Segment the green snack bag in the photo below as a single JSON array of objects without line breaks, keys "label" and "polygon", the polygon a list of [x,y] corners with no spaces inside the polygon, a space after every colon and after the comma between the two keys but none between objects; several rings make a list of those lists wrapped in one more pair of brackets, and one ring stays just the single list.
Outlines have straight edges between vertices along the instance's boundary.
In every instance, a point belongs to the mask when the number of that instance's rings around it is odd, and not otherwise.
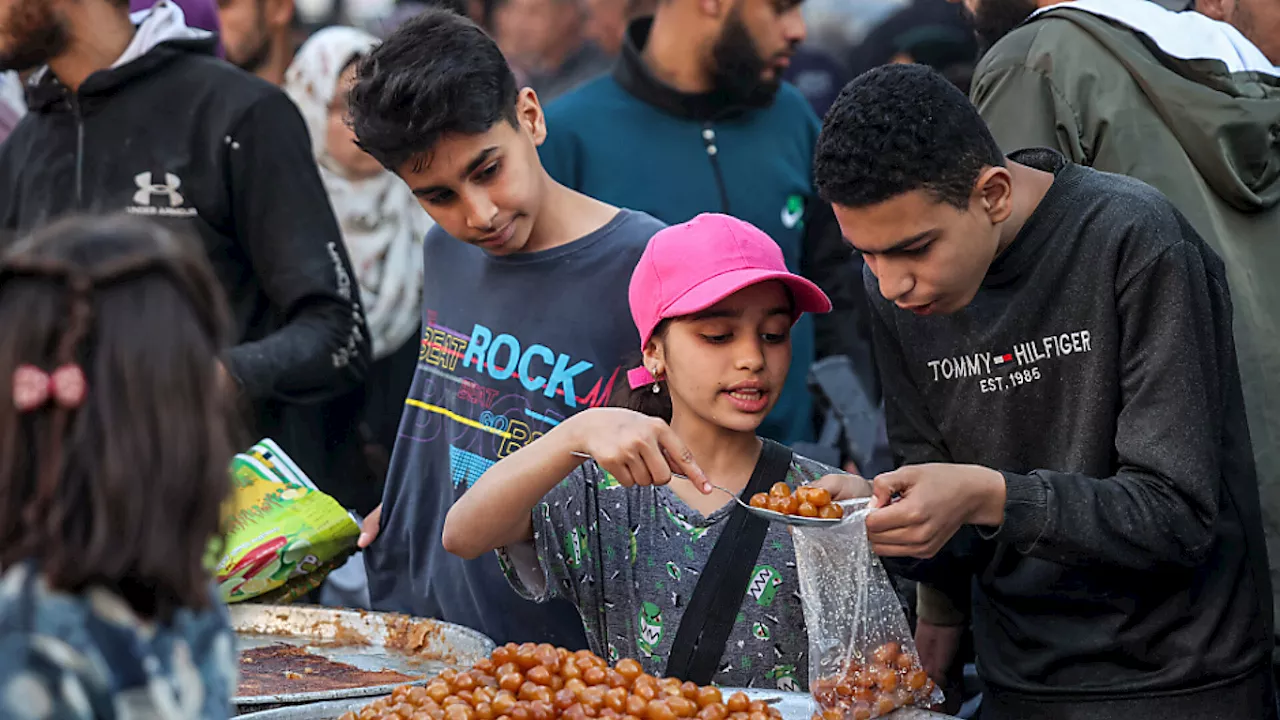
[{"label": "green snack bag", "polygon": [[330,497],[314,489],[308,478],[295,484],[291,479],[297,468],[278,447],[272,447],[269,454],[275,469],[264,464],[255,456],[259,453],[237,455],[232,462],[233,493],[224,506],[224,543],[213,570],[224,601],[230,603],[251,599],[280,588],[297,578],[314,574],[305,584],[316,586],[333,566],[331,562],[350,553],[359,534],[359,527],[342,506]]}]

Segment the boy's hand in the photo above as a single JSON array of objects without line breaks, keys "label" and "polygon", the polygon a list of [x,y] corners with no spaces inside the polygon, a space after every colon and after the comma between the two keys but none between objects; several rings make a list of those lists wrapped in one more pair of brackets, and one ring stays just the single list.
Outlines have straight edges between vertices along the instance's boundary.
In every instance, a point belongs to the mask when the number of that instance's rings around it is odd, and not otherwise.
[{"label": "boy's hand", "polygon": [[946,464],[910,465],[879,476],[873,482],[874,497],[870,506],[875,509],[866,518],[866,529],[874,551],[881,556],[933,557],[964,524],[998,526],[1002,523],[1005,498],[1005,481],[999,472],[981,466]]},{"label": "boy's hand", "polygon": [[832,501],[842,501],[865,497],[872,495],[872,487],[870,482],[863,478],[856,475],[836,473],[824,476],[810,485],[810,487],[826,489],[831,495]]},{"label": "boy's hand", "polygon": [[361,530],[357,543],[358,548],[363,549],[367,548],[377,537],[380,531],[381,504],[380,504],[365,517],[362,523]]},{"label": "boy's hand", "polygon": [[634,411],[618,408],[597,408],[579,414],[572,419],[578,434],[574,444],[617,479],[622,486],[665,485],[671,481],[673,473],[683,474],[704,494],[712,493],[712,489],[704,473],[695,462],[691,452],[666,422]]}]

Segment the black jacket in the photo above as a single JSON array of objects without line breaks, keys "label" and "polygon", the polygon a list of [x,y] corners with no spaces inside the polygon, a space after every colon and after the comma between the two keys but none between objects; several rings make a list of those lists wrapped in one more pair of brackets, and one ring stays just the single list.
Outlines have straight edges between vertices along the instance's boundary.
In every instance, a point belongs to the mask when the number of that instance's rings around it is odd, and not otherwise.
[{"label": "black jacket", "polygon": [[321,486],[351,508],[367,509],[377,502],[378,487],[367,487],[356,429],[362,379],[371,354],[356,286],[340,233],[311,152],[309,135],[296,108],[283,91],[212,56],[213,38],[164,16],[164,2],[140,27],[133,46],[115,67],[91,74],[76,92],[70,92],[46,69],[37,73],[28,89],[29,113],[0,148],[0,223],[12,238],[64,214],[125,212],[145,216],[200,240],[230,301],[237,345],[227,350],[224,360],[252,408],[254,436],[273,436]]}]

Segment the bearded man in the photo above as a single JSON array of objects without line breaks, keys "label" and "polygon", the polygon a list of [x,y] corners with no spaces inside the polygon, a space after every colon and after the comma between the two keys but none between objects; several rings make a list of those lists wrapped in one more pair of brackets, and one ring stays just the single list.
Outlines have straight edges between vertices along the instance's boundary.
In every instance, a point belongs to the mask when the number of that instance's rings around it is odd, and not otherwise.
[{"label": "bearded man", "polygon": [[837,309],[815,325],[805,316],[793,330],[793,360],[783,393],[760,433],[786,444],[811,441],[814,435],[813,405],[805,381],[816,356],[850,356],[870,395],[878,398],[878,383],[871,358],[859,265],[843,242],[829,207],[817,200],[810,169],[820,123],[801,92],[781,79],[806,31],[799,0],[661,0],[653,17],[634,20],[629,26],[613,73],[590,82],[550,104],[546,111],[548,138],[540,149],[544,167],[558,182],[606,202],[644,211],[668,223],[681,223],[704,211],[732,214],[766,231],[781,247],[789,267],[810,277],[830,295]]},{"label": "bearded man", "polygon": [[[1223,260],[1234,306],[1234,333],[1261,498],[1260,512],[1267,538],[1272,590],[1280,589],[1280,345],[1280,285],[1270,280],[1280,269],[1280,181],[1280,79],[1274,64],[1280,60],[1280,4],[1272,0],[1196,0],[1196,11],[1176,12],[1149,0],[963,0],[985,53],[975,71],[971,97],[1004,153],[1031,147],[1052,147],[1072,162],[1142,180],[1165,194]],[[938,679],[952,671],[969,597],[969,578],[957,576],[949,588],[919,588],[917,641],[927,669]]]},{"label": "bearded man", "polygon": [[273,437],[322,488],[347,506],[365,513],[381,495],[376,479],[367,477],[355,427],[363,377],[370,355],[368,335],[353,286],[351,266],[311,150],[306,126],[292,101],[282,91],[214,57],[215,36],[186,26],[180,7],[166,0],[131,18],[128,0],[17,0],[0,9],[0,69],[32,74],[27,89],[29,111],[0,148],[0,251],[11,240],[66,214],[123,212],[142,216],[201,242],[232,307],[235,346],[225,350],[220,362],[241,393],[253,438]]}]

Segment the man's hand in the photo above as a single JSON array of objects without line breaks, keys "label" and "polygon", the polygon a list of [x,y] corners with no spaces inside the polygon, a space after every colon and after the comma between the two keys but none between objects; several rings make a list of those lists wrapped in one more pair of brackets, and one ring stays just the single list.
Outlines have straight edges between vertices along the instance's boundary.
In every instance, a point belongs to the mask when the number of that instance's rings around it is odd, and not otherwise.
[{"label": "man's hand", "polygon": [[964,630],[964,626],[936,625],[921,619],[917,621],[915,640],[918,654],[923,668],[931,679],[941,687],[947,687],[952,674],[951,672]]},{"label": "man's hand", "polygon": [[360,534],[357,543],[358,548],[362,550],[368,547],[377,537],[380,531],[381,504],[380,504],[366,516],[363,521]]},{"label": "man's hand", "polygon": [[839,502],[868,496],[872,494],[872,490],[870,482],[863,478],[852,474],[835,474],[827,475],[812,483],[810,487],[827,489],[833,501]]},{"label": "man's hand", "polygon": [[870,506],[875,509],[866,518],[866,529],[874,551],[879,555],[929,558],[936,554],[964,524],[999,526],[1003,521],[1005,486],[1003,475],[992,469],[971,465],[927,464],[908,466],[878,476],[873,483],[874,497]]},{"label": "man's hand", "polygon": [[915,638],[917,652],[923,668],[929,676],[945,693],[945,699],[943,705],[931,709],[953,715],[958,713],[962,706],[963,665],[957,662],[958,653],[965,626],[936,625],[923,620],[918,620]]}]

